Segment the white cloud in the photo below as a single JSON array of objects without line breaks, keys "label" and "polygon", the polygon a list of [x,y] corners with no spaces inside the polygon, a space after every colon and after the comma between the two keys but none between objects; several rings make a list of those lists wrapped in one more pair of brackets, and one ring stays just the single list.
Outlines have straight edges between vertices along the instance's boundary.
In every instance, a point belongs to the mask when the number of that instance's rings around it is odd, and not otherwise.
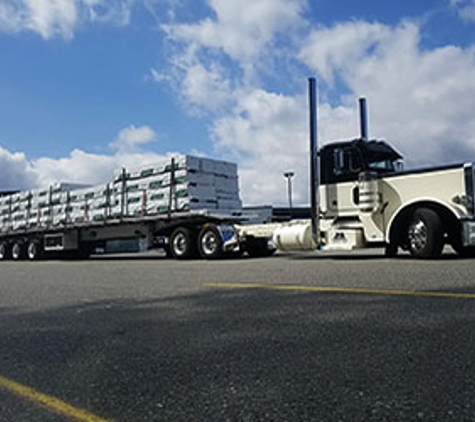
[{"label": "white cloud", "polygon": [[236,91],[256,83],[259,68],[265,68],[264,64],[272,57],[279,56],[280,52],[274,42],[278,36],[284,37],[304,23],[302,15],[307,5],[307,0],[206,0],[213,15],[196,23],[186,24],[173,22],[161,26],[174,52],[169,61],[170,67],[167,72],[155,69],[151,71],[152,78],[158,82],[171,82],[191,110],[201,109],[221,114],[231,108],[235,102],[233,97]]},{"label": "white cloud", "polygon": [[221,50],[232,58],[238,61],[247,61],[255,59],[265,46],[271,42],[275,34],[284,32],[291,27],[300,23],[302,12],[306,4],[306,0],[208,0],[208,4],[216,15],[214,19],[207,18],[196,24],[184,24],[164,25],[164,29],[173,40],[188,43],[192,43],[200,47],[216,49]]},{"label": "white cloud", "polygon": [[12,190],[28,188],[35,184],[36,177],[32,168],[26,157],[23,153],[13,153],[5,149],[0,146],[0,170],[1,190]]},{"label": "white cloud", "polygon": [[57,34],[61,35],[65,38],[71,38],[73,35],[73,30],[77,22],[77,9],[74,1],[70,0],[24,0],[26,5],[29,10],[30,24],[30,29],[40,34],[43,38],[47,39]]},{"label": "white cloud", "polygon": [[120,169],[116,155],[105,155],[93,154],[77,149],[72,151],[69,156],[56,159],[43,157],[33,161],[31,165],[35,172],[37,179],[34,187],[42,187],[54,182],[69,182],[89,184],[97,184],[106,182],[116,170]]},{"label": "white cloud", "polygon": [[72,38],[78,26],[87,22],[109,24],[121,26],[127,25],[130,21],[130,17],[136,0],[34,0],[3,0],[0,4],[0,31],[10,33],[29,31],[36,33],[46,40],[58,37],[68,40]]},{"label": "white cloud", "polygon": [[[237,107],[233,114],[222,118],[215,123],[213,129],[213,137],[218,148],[222,151],[230,151],[233,156],[239,158],[243,200],[247,203],[257,204],[270,200],[285,202],[285,188],[285,181],[282,175],[284,171],[298,168],[297,177],[302,181],[307,180],[307,163],[305,158],[307,151],[305,139],[306,118],[304,97],[293,98],[270,93],[257,89],[253,91],[240,93]],[[299,189],[294,193],[297,202],[304,199],[306,192]],[[301,182],[300,187],[306,185]]]},{"label": "white cloud", "polygon": [[77,14],[77,9],[75,0],[5,0],[0,5],[0,30],[7,32],[18,32],[26,30],[36,32],[45,39],[51,38],[57,35],[67,39],[71,38],[78,19]]},{"label": "white cloud", "polygon": [[90,153],[77,149],[72,151],[69,156],[56,159],[44,157],[31,162],[31,166],[36,176],[34,187],[46,186],[51,183],[60,181],[95,185],[109,182],[114,174],[124,167],[129,169],[138,168],[144,165],[160,161],[162,156],[154,153],[144,152],[132,152],[128,153],[120,152],[111,155]]},{"label": "white cloud", "polygon": [[198,62],[188,68],[183,83],[184,94],[189,101],[198,106],[215,111],[224,106],[229,100],[230,93],[229,81],[225,79],[218,66],[214,63],[208,68]]},{"label": "white cloud", "polygon": [[0,147],[0,190],[8,190],[29,189],[43,187],[55,182],[70,182],[95,185],[108,182],[116,171],[120,171],[122,167],[133,169],[152,163],[161,161],[163,157],[170,157],[172,153],[162,155],[148,151],[142,151],[139,147],[148,144],[156,139],[156,134],[149,126],[136,127],[132,125],[120,131],[115,141],[111,144],[115,151],[111,154],[96,154],[77,149],[73,150],[68,156],[59,158],[41,157],[30,161],[23,153],[14,153]]},{"label": "white cloud", "polygon": [[[301,56],[317,73],[329,69],[330,73],[337,73],[352,94],[342,101],[347,105],[354,104],[357,94],[368,96],[370,103],[371,132],[376,136],[390,138],[407,157],[411,165],[437,164],[464,160],[468,154],[475,156],[475,123],[471,115],[475,105],[475,52],[474,48],[464,49],[453,46],[424,50],[420,44],[420,28],[416,24],[404,23],[397,26],[380,28],[372,38],[371,48],[367,49],[368,42],[363,38],[357,51],[365,51],[357,59],[344,62],[332,61],[331,57],[340,56],[338,48],[329,55],[320,54],[322,62],[313,62],[313,54],[319,54],[324,48],[318,41],[351,37],[351,34],[367,32],[369,23],[354,22],[321,30],[323,38],[317,30],[310,37],[311,44],[303,48]],[[344,45],[341,50],[346,51],[348,46]]]},{"label": "white cloud", "polygon": [[150,143],[156,140],[157,136],[154,130],[148,126],[143,126],[137,127],[133,125],[121,130],[116,138],[110,145],[112,148],[121,152],[123,151],[128,152],[133,150],[139,147]]},{"label": "white cloud", "polygon": [[450,3],[452,7],[456,8],[460,16],[465,20],[475,22],[475,0],[450,0]]},{"label": "white cloud", "polygon": [[118,26],[127,26],[130,22],[133,8],[137,0],[82,0],[88,9],[89,17],[92,22],[97,22],[105,24],[110,24]]},{"label": "white cloud", "polygon": [[4,2],[0,3],[0,31],[5,32],[12,33],[17,32],[22,29],[26,29],[27,25],[27,20],[26,11],[23,5],[17,3],[13,2]]},{"label": "white cloud", "polygon": [[372,49],[376,47],[391,36],[391,30],[382,24],[362,22],[346,22],[338,24],[334,27],[330,28],[324,28],[313,31],[303,44],[299,57],[303,62],[313,69],[328,83],[333,84],[335,73],[351,68],[351,66],[360,62],[368,53]]}]

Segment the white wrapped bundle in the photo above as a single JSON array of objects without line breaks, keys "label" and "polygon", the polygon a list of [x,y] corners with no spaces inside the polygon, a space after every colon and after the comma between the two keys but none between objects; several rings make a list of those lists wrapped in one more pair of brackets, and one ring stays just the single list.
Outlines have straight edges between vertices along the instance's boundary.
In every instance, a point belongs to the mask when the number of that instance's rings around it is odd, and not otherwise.
[{"label": "white wrapped bundle", "polygon": [[63,183],[56,183],[45,188],[21,192],[0,198],[0,231],[5,232],[12,229],[19,230],[27,228],[57,226],[74,223],[100,222],[112,218],[150,216],[176,212],[206,209],[219,209],[228,210],[241,208],[242,204],[239,195],[237,168],[236,164],[199,157],[181,155],[174,158],[172,167],[172,160],[168,159],[131,171],[121,169],[116,172],[111,183],[91,187],[82,185]]},{"label": "white wrapped bundle", "polygon": [[225,194],[232,195],[237,198],[239,197],[239,189],[238,178],[234,177],[216,176],[214,179],[214,185],[216,189],[217,194]]}]

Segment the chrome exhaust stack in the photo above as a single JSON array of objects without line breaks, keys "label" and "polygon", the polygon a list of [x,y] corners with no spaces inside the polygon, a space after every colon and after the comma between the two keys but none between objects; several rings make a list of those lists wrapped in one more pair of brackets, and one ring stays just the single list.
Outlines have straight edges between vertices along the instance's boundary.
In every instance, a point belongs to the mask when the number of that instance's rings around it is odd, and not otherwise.
[{"label": "chrome exhaust stack", "polygon": [[319,245],[319,192],[320,184],[318,148],[317,105],[317,83],[314,77],[309,78],[309,88],[310,138],[310,191],[311,211],[312,233],[316,244]]},{"label": "chrome exhaust stack", "polygon": [[361,139],[365,141],[369,141],[368,128],[368,120],[367,103],[366,98],[361,98],[359,99],[360,121],[360,127]]}]

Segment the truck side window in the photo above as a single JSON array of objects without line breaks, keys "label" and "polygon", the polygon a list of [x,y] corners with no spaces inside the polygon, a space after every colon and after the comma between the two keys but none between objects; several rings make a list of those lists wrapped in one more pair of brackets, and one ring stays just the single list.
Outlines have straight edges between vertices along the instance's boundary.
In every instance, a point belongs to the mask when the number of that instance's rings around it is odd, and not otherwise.
[{"label": "truck side window", "polygon": [[335,175],[339,175],[343,173],[345,168],[344,151],[343,149],[339,148],[340,149],[335,149],[333,153],[334,157],[334,167],[333,165]]},{"label": "truck side window", "polygon": [[358,173],[362,171],[363,169],[362,161],[358,150],[354,148],[336,148],[333,153],[334,163],[334,175],[338,177],[338,176],[342,176],[346,179],[352,179],[352,175],[355,175],[356,180]]}]

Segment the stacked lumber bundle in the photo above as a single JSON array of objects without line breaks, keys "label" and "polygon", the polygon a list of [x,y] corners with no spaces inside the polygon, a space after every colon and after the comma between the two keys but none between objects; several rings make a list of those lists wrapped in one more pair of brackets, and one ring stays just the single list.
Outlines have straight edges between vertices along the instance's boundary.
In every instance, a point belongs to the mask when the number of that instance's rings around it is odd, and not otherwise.
[{"label": "stacked lumber bundle", "polygon": [[0,232],[21,230],[95,222],[134,217],[144,217],[197,210],[237,210],[242,208],[240,197],[236,164],[205,158],[186,155],[181,155],[153,165],[131,171],[124,169],[117,172],[110,183],[94,186],[75,185],[62,183],[52,185],[45,189],[20,192],[0,198]]}]

